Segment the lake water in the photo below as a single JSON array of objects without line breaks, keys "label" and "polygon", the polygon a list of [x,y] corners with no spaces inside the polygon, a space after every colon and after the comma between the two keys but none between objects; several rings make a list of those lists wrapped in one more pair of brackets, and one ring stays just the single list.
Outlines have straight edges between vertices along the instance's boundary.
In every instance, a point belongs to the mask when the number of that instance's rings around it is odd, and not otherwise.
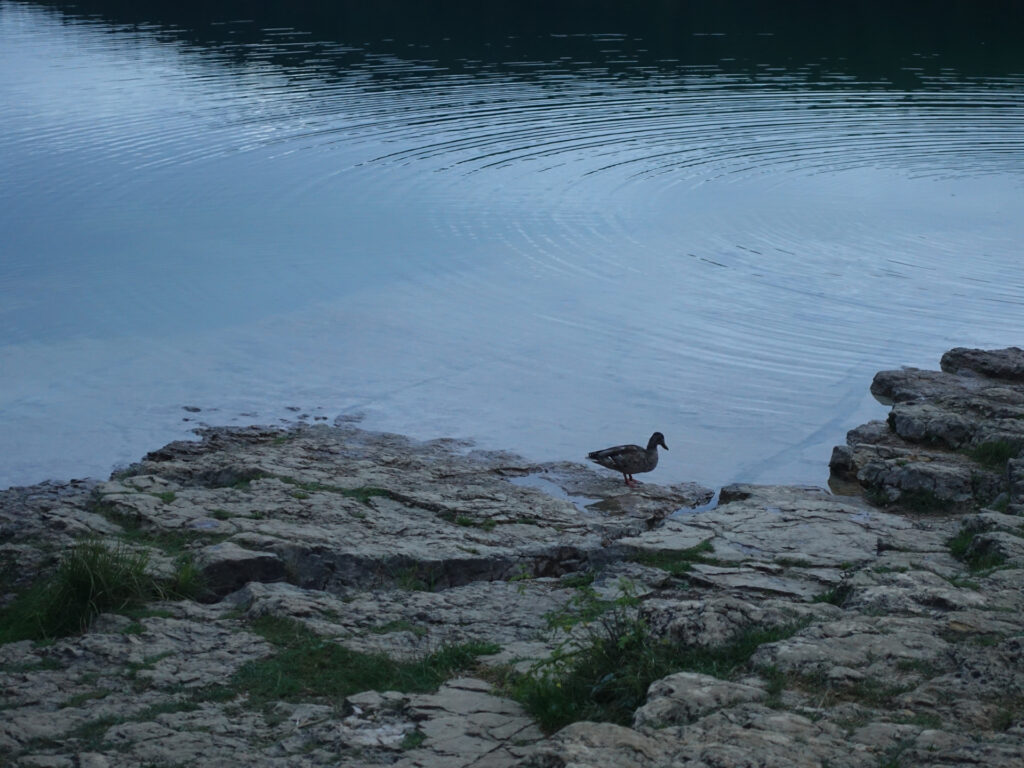
[{"label": "lake water", "polygon": [[330,12],[275,3],[28,3],[0,0],[0,486],[106,473],[199,425],[359,419],[364,426],[422,437],[459,436],[539,460],[582,458],[587,451],[664,432],[670,448],[652,481],[825,483],[829,453],[850,428],[886,412],[867,392],[874,371],[906,364],[931,368],[950,346],[1015,346],[1024,342],[1024,55],[1018,18],[986,17],[985,4],[940,3],[926,20],[881,4],[751,4],[649,3],[482,4],[472,15],[430,10],[425,3],[335,3]]}]

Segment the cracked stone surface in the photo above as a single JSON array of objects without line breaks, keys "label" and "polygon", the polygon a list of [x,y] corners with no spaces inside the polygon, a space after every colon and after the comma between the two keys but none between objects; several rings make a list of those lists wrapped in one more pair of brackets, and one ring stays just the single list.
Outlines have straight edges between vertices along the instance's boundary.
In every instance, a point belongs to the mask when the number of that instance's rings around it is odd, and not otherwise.
[{"label": "cracked stone surface", "polygon": [[[947,352],[940,370],[879,373],[873,389],[894,402],[891,420],[858,427],[832,459],[837,494],[818,488],[738,484],[721,489],[717,505],[706,505],[713,493],[695,484],[626,488],[612,477],[570,462],[540,465],[452,440],[421,442],[340,425],[206,430],[198,441],[168,444],[108,481],[75,481],[0,491],[1,606],[9,605],[33,580],[48,575],[74,543],[90,536],[148,554],[151,574],[166,579],[188,562],[206,579],[197,599],[164,600],[135,610],[102,614],[85,632],[44,644],[26,640],[0,645],[0,764],[97,768],[218,764],[225,766],[577,767],[908,766],[1024,766],[1024,465],[1011,451],[1024,415],[1024,352],[1011,350]],[[543,733],[502,682],[547,657],[567,638],[550,623],[580,600],[632,599],[654,638],[709,652],[763,632],[738,672],[718,676],[685,667],[653,682],[629,723],[573,723],[553,734]],[[295,620],[322,645],[409,661],[456,643],[489,643],[493,650],[430,692],[370,690],[335,697],[312,695],[255,701],[237,683],[240,671],[279,652],[259,628],[270,618]],[[1002,466],[980,464],[976,448],[995,443]]]}]

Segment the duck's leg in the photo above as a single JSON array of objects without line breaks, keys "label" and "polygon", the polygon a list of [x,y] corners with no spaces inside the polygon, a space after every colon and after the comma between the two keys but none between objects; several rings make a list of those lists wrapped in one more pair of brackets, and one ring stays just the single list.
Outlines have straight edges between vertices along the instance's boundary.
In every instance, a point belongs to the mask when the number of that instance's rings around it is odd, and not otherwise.
[{"label": "duck's leg", "polygon": [[639,483],[631,476],[633,475],[624,473],[625,481],[626,485],[631,487],[636,485]]}]

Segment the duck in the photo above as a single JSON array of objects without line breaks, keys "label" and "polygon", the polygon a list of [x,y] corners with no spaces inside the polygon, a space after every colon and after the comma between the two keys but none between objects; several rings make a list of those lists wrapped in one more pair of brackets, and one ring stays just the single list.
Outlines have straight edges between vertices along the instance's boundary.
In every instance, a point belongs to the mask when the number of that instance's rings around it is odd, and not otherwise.
[{"label": "duck", "polygon": [[592,461],[604,467],[618,471],[622,473],[627,486],[637,486],[638,482],[633,478],[633,474],[650,472],[658,465],[658,446],[668,450],[663,434],[659,432],[654,432],[648,442],[646,449],[634,444],[622,445],[591,452],[586,457]]}]

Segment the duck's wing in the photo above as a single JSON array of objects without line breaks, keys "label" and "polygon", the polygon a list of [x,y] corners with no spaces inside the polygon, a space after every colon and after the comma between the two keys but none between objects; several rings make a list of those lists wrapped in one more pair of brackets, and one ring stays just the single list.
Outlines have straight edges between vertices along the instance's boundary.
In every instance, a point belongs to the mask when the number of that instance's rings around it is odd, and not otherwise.
[{"label": "duck's wing", "polygon": [[644,450],[636,445],[620,445],[592,452],[588,454],[588,458],[604,466],[614,468],[618,468],[624,466],[629,466],[636,461],[637,457],[643,454]]}]

